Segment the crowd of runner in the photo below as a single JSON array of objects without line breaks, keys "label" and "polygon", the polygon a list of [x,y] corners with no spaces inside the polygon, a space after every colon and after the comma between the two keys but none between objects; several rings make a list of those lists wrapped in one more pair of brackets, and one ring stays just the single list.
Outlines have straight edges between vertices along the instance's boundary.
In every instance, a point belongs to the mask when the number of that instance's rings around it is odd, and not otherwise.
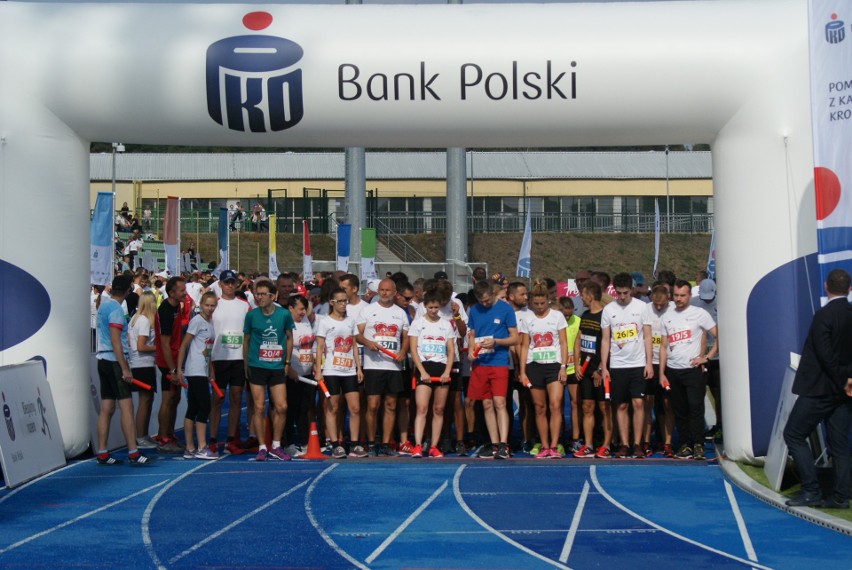
[{"label": "crowd of runner", "polygon": [[[694,285],[664,270],[650,287],[639,273],[577,272],[573,296],[557,296],[556,281],[514,282],[477,268],[470,291],[456,292],[444,272],[412,281],[403,272],[364,282],[344,272],[318,275],[304,285],[295,274],[249,276],[226,269],[217,279],[207,272],[171,277],[139,270],[118,275],[110,288],[92,288],[92,328],[101,386],[102,406],[98,424],[97,462],[110,466],[122,462],[108,453],[106,441],[111,418],[118,407],[131,465],[151,462],[140,448],[197,459],[216,459],[221,453],[246,454],[256,460],[287,460],[304,452],[311,422],[317,422],[325,453],[337,459],[376,456],[442,457],[446,454],[504,459],[522,451],[536,458],[644,457],[659,453],[666,457],[704,459],[706,435],[721,435],[715,283],[700,272]],[[704,401],[708,385],[715,400],[718,425],[705,431]],[[175,436],[178,403],[185,394],[184,439]],[[158,434],[148,435],[155,394],[159,390]],[[225,442],[217,442],[224,398],[229,400]],[[241,426],[239,412],[245,400],[247,422]],[[131,392],[138,392],[135,411]]]}]

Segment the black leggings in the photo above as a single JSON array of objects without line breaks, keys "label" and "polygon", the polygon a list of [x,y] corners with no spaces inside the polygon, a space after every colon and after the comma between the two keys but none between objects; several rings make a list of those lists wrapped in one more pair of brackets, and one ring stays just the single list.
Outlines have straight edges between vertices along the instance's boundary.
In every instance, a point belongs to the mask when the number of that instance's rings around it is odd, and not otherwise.
[{"label": "black leggings", "polygon": [[185,418],[192,421],[207,424],[211,409],[211,402],[209,382],[207,377],[192,376],[194,377],[186,377],[188,386],[187,395],[187,406]]}]

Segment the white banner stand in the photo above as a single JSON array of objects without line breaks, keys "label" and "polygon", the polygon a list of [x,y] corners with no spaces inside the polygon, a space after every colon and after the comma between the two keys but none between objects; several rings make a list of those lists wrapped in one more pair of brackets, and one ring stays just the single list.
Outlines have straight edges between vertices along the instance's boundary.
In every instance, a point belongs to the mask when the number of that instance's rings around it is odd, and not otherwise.
[{"label": "white banner stand", "polygon": [[41,362],[34,361],[0,367],[0,393],[6,429],[0,429],[0,459],[6,486],[11,488],[65,465],[64,446],[50,388]]},{"label": "white banner stand", "polygon": [[[97,359],[93,353],[90,358],[90,388],[91,400],[90,427],[91,431],[90,442],[93,452],[97,450],[97,422],[100,409],[100,382],[97,371]],[[107,441],[107,449],[110,451],[127,446],[120,425],[120,413],[117,408],[111,420],[109,433]],[[158,368],[156,374],[157,391],[153,400],[151,416],[149,424],[149,434],[156,435],[158,430],[158,413],[161,401],[161,393],[160,389],[161,375]],[[176,414],[176,424],[181,431],[187,406],[186,395],[182,394],[181,400],[178,406]],[[133,392],[133,399],[134,418],[138,405],[138,392]],[[137,434],[138,438],[147,434]]]},{"label": "white banner stand", "polygon": [[797,397],[792,391],[792,386],[797,370],[791,365],[785,373],[774,424],[764,467],[764,471],[773,490],[780,491],[783,477],[788,457],[788,449],[783,436],[783,432]]}]

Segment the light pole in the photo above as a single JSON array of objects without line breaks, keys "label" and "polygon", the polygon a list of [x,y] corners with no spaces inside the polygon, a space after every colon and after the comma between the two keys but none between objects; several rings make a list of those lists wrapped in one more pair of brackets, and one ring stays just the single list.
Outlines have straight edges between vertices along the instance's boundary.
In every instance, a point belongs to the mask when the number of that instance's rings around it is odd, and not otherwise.
[{"label": "light pole", "polygon": [[666,227],[666,233],[671,233],[671,222],[669,188],[669,147],[667,144],[665,147],[665,156],[666,178],[666,216],[667,220]]},{"label": "light pole", "polygon": [[121,153],[125,152],[125,146],[120,143],[112,142],[112,190],[113,196],[115,196],[116,188],[116,153]]}]

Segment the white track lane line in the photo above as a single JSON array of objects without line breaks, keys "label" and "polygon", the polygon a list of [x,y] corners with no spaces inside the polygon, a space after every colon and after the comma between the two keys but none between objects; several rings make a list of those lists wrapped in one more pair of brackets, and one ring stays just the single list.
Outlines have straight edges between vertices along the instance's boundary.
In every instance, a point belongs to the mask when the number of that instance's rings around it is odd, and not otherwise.
[{"label": "white track lane line", "polygon": [[351,556],[336,543],[325,530],[322,529],[313,512],[310,501],[314,490],[323,477],[341,464],[335,463],[324,470],[318,475],[307,489],[304,502],[305,511],[311,523],[326,543],[337,553],[349,562],[354,566],[362,570],[369,570],[369,568]]},{"label": "white track lane line", "polygon": [[489,525],[486,522],[473,512],[464,500],[460,491],[459,484],[460,477],[466,466],[462,464],[456,471],[453,480],[453,487],[454,495],[458,503],[465,512],[474,520],[491,534],[524,552],[555,567],[565,570],[571,570],[569,567],[559,562],[546,557],[528,548],[506,536]]},{"label": "white track lane line", "polygon": [[404,531],[448,486],[448,481],[444,481],[442,485],[422,504],[392,533],[365,559],[366,564],[370,564]]},{"label": "white track lane line", "polygon": [[745,549],[749,559],[757,563],[758,559],[752,543],[743,517],[731,486],[726,479],[724,483],[725,488],[743,543]]},{"label": "white track lane line", "polygon": [[90,460],[86,460],[68,464],[58,469],[38,477],[12,490],[7,494],[0,498],[0,504],[16,494],[34,484],[42,481],[54,475],[72,468],[77,465],[81,465],[94,460],[94,457]]},{"label": "white track lane line", "polygon": [[562,551],[559,558],[559,562],[567,563],[579,525],[590,487],[588,480],[585,480],[583,488],[569,530],[566,536]]},{"label": "white track lane line", "polygon": [[201,548],[208,543],[259,513],[272,506],[289,495],[308,484],[311,478],[309,478],[279,495],[273,499],[263,504],[257,508],[210,535],[184,551],[169,560],[169,564],[173,564],[182,558]]},{"label": "white track lane line", "polygon": [[142,516],[141,523],[141,532],[144,546],[147,553],[156,567],[160,570],[165,568],[156,553],[151,540],[149,527],[151,515],[156,504],[164,494],[176,484],[195,472],[203,468],[217,462],[215,461],[206,461],[168,482],[149,502]]},{"label": "white track lane line", "polygon": [[168,481],[163,481],[156,484],[136,492],[121,499],[117,500],[62,523],[21,540],[7,547],[0,550],[0,554],[2,554],[53,532],[61,529],[129,500],[137,496],[148,492],[158,487],[165,485]]},{"label": "white track lane line", "polygon": [[592,482],[597,489],[599,493],[615,506],[636,519],[678,539],[698,547],[736,561],[751,567],[763,570],[772,570],[770,567],[764,566],[706,545],[676,533],[651,521],[632,511],[621,504],[608,494],[603,488],[597,478],[595,465],[590,467],[590,474]]}]

